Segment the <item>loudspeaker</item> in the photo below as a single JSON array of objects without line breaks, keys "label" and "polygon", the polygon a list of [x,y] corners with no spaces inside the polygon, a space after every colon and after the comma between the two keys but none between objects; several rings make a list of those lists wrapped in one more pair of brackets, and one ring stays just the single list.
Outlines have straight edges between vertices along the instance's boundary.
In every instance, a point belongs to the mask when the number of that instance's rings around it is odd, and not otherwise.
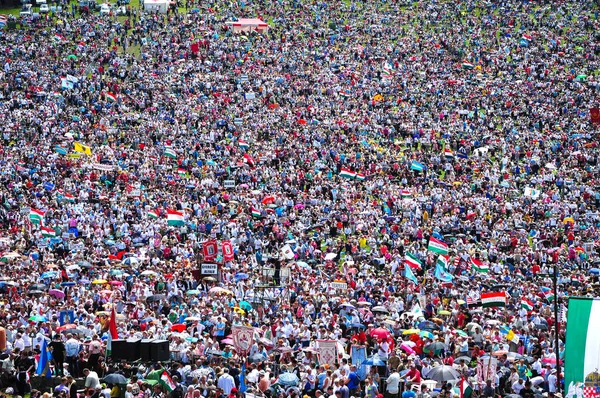
[{"label": "loudspeaker", "polygon": [[167,361],[170,359],[170,355],[169,342],[166,340],[156,340],[150,343],[150,347],[151,361],[155,362],[156,361]]},{"label": "loudspeaker", "polygon": [[153,339],[142,339],[140,343],[140,356],[143,362],[144,361],[150,361],[151,359],[151,343],[155,340]]},{"label": "loudspeaker", "polygon": [[111,358],[115,361],[127,360],[126,353],[127,341],[124,339],[114,339],[116,340],[112,340],[111,347]]},{"label": "loudspeaker", "polygon": [[140,345],[141,339],[135,338],[129,338],[131,339],[127,339],[126,350],[126,359],[129,361],[134,361],[139,360],[141,356],[140,351]]}]

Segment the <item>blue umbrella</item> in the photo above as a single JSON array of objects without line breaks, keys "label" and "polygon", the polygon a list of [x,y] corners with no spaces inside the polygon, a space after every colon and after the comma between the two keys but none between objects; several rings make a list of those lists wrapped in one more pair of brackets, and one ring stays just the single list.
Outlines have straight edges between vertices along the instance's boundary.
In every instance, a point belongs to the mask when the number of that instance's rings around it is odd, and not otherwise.
[{"label": "blue umbrella", "polygon": [[55,187],[56,186],[52,183],[50,182],[46,182],[43,184],[43,188],[48,191],[52,191]]},{"label": "blue umbrella", "polygon": [[280,375],[278,381],[279,384],[287,386],[295,386],[298,384],[299,380],[297,376],[293,373],[287,372]]},{"label": "blue umbrella", "polygon": [[595,275],[599,275],[600,273],[600,269],[596,268],[592,268],[588,270],[589,273]]},{"label": "blue umbrella", "polygon": [[239,304],[239,306],[241,309],[249,311],[252,310],[252,305],[246,301],[240,301]]},{"label": "blue umbrella", "polygon": [[352,328],[365,328],[365,325],[358,323],[351,323],[350,326]]},{"label": "blue umbrella", "polygon": [[45,272],[41,275],[41,279],[51,279],[56,277],[57,275],[57,273],[53,271],[48,271],[50,272]]},{"label": "blue umbrella", "polygon": [[73,286],[77,284],[74,282],[62,282],[61,285],[64,286]]},{"label": "blue umbrella", "polygon": [[234,277],[235,279],[239,281],[240,280],[244,280],[248,279],[248,274],[244,273],[236,273]]},{"label": "blue umbrella", "polygon": [[83,278],[79,280],[79,283],[82,284],[89,284],[90,282],[90,280],[85,278]]},{"label": "blue umbrella", "polygon": [[375,355],[371,357],[366,359],[367,360],[363,361],[361,365],[381,366],[385,366],[386,364],[379,356]]}]

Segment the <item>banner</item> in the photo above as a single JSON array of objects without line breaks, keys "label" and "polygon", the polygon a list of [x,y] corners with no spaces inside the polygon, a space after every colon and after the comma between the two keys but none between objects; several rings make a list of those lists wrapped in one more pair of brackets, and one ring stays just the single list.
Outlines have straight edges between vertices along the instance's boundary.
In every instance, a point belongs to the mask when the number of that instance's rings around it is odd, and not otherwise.
[{"label": "banner", "polygon": [[318,352],[319,364],[324,364],[335,365],[336,361],[337,353],[337,349],[336,340],[317,340],[318,346]]},{"label": "banner", "polygon": [[252,344],[254,332],[254,328],[249,326],[238,325],[234,325],[231,327],[232,335],[232,339],[234,343],[234,347],[238,352],[246,354],[248,353]]},{"label": "banner", "polygon": [[591,108],[590,111],[590,118],[592,123],[596,124],[600,124],[600,108]]},{"label": "banner", "polygon": [[222,244],[222,249],[223,257],[225,261],[232,261],[234,258],[234,254],[231,242],[229,241],[223,241]]},{"label": "banner", "polygon": [[362,381],[366,378],[368,367],[367,365],[361,366],[366,359],[366,346],[351,345],[351,360],[353,365],[356,365],[357,369],[356,373]]},{"label": "banner", "polygon": [[207,261],[212,261],[216,258],[217,254],[217,250],[218,250],[216,241],[212,240],[211,241],[207,241],[203,243],[203,250],[204,260]]},{"label": "banner", "polygon": [[478,385],[482,388],[486,385],[487,380],[491,380],[492,384],[492,387],[495,387],[495,383],[497,363],[497,359],[490,356],[489,358],[479,359],[477,366],[477,381]]}]

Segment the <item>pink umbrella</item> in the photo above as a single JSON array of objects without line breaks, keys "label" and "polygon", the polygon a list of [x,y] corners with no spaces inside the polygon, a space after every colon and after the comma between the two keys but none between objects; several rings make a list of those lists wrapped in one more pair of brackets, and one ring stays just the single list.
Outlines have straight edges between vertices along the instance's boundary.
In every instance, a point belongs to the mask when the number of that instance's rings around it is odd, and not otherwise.
[{"label": "pink umbrella", "polygon": [[401,344],[400,346],[400,350],[401,349],[407,353],[407,354],[412,355],[410,354],[415,354],[415,352],[411,347],[406,344]]},{"label": "pink umbrella", "polygon": [[227,345],[232,345],[233,347],[234,343],[233,339],[229,338],[228,338],[221,340],[221,343]]},{"label": "pink umbrella", "polygon": [[386,339],[391,335],[389,331],[385,329],[381,328],[377,328],[373,330],[372,330],[370,334],[371,337],[376,337],[379,339]]},{"label": "pink umbrella", "polygon": [[59,298],[61,299],[65,297],[65,293],[63,291],[56,289],[50,289],[48,293],[51,295],[56,296],[54,297]]},{"label": "pink umbrella", "polygon": [[123,283],[120,281],[112,280],[114,281],[110,281],[109,284],[115,286],[121,286]]}]

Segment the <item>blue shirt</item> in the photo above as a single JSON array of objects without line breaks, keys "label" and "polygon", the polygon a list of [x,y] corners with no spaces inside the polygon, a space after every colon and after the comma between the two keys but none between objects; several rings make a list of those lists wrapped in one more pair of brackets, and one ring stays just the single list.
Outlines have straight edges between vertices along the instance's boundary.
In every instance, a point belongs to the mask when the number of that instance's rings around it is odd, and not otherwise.
[{"label": "blue shirt", "polygon": [[416,398],[416,393],[414,391],[410,390],[402,393],[402,398]]},{"label": "blue shirt", "polygon": [[359,378],[355,372],[350,372],[348,376],[349,381],[347,385],[349,389],[355,389],[359,388],[360,384],[360,380]]}]

